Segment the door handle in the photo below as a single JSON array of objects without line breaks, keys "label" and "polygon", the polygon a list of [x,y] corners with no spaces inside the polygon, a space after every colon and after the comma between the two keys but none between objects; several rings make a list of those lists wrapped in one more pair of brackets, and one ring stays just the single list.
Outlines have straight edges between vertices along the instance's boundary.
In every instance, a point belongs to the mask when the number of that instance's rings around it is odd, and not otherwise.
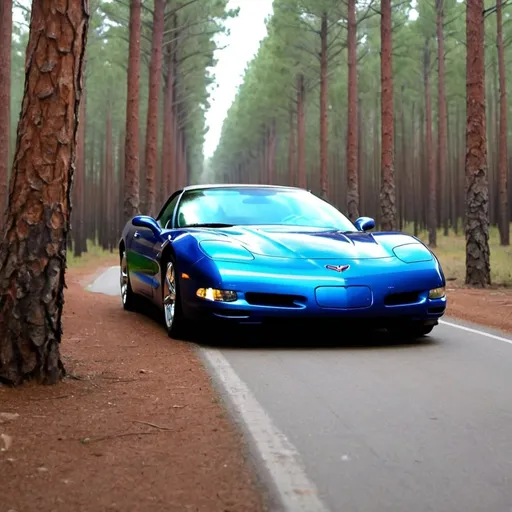
[{"label": "door handle", "polygon": [[134,238],[140,238],[140,234],[137,230],[134,234]]}]

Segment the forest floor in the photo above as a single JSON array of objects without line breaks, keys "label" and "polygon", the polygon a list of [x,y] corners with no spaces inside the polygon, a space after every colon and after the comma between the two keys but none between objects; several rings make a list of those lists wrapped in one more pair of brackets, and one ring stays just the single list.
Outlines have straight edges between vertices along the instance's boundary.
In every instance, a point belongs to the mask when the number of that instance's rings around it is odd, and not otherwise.
[{"label": "forest floor", "polygon": [[[233,425],[192,345],[180,342],[169,342],[162,326],[149,316],[128,314],[122,310],[119,298],[90,293],[84,289],[102,270],[118,263],[116,255],[93,249],[81,259],[70,258],[65,299],[62,357],[69,375],[55,387],[38,387],[30,383],[15,390],[0,385],[0,491],[2,510],[24,512],[45,510],[86,512],[102,510],[130,512],[151,510],[238,511],[256,512],[265,509],[263,494],[246,456],[246,447],[240,433]],[[512,288],[496,287],[485,290],[469,290],[460,285],[461,276],[448,283],[448,315],[512,332]],[[439,256],[442,263],[447,254],[440,247]]]},{"label": "forest floor", "polygon": [[17,389],[0,386],[0,510],[23,512],[49,511],[56,512],[138,511],[145,512],[149,510],[223,512],[264,511],[263,494],[247,460],[244,440],[229,419],[226,411],[192,345],[168,340],[162,326],[149,317],[125,313],[118,298],[88,292],[83,289],[100,271],[119,263],[114,255],[102,255],[100,259],[89,256],[72,263],[67,275],[62,356],[69,376],[56,386],[38,387],[30,383]]}]

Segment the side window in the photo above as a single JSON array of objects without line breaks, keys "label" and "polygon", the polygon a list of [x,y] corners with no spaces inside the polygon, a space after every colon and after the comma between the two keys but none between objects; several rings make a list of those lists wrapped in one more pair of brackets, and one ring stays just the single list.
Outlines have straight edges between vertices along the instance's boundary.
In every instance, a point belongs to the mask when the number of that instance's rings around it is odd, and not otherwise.
[{"label": "side window", "polygon": [[168,222],[172,220],[172,217],[176,206],[181,194],[177,194],[167,206],[162,214],[158,220],[159,225],[164,229],[166,228]]}]

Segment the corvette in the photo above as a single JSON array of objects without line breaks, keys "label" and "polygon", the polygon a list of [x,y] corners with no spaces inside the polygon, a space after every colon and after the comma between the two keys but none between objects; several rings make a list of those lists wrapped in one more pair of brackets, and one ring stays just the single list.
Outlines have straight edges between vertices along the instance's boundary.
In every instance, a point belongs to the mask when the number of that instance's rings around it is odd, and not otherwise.
[{"label": "corvette", "polygon": [[119,244],[121,298],[125,310],[137,310],[143,297],[161,308],[169,337],[184,337],[193,327],[211,320],[239,324],[257,324],[275,320],[330,319],[355,321],[365,326],[382,327],[397,334],[415,338],[430,333],[446,309],[445,278],[439,261],[429,248],[416,237],[401,232],[369,232],[376,226],[373,218],[361,217],[353,223],[332,205],[308,191],[293,187],[262,185],[198,185],[182,188],[171,195],[156,218],[139,214],[126,223]]}]

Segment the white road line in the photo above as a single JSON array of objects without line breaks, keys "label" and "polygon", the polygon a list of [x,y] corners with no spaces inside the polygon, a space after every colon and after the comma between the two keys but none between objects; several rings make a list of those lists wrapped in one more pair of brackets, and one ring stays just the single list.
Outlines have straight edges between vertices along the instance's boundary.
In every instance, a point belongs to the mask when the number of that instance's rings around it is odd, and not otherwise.
[{"label": "white road line", "polygon": [[476,329],[471,328],[442,320],[439,320],[439,323],[445,325],[463,330],[471,333],[480,335],[510,344],[512,344],[512,339],[510,339],[495,335]]},{"label": "white road line", "polygon": [[238,413],[243,421],[247,431],[252,437],[267,469],[276,487],[284,511],[291,512],[329,512],[319,497],[316,487],[309,479],[306,474],[298,451],[282,432],[274,425],[272,420],[237,374],[226,358],[217,349],[205,348],[201,351],[216,373]]}]

